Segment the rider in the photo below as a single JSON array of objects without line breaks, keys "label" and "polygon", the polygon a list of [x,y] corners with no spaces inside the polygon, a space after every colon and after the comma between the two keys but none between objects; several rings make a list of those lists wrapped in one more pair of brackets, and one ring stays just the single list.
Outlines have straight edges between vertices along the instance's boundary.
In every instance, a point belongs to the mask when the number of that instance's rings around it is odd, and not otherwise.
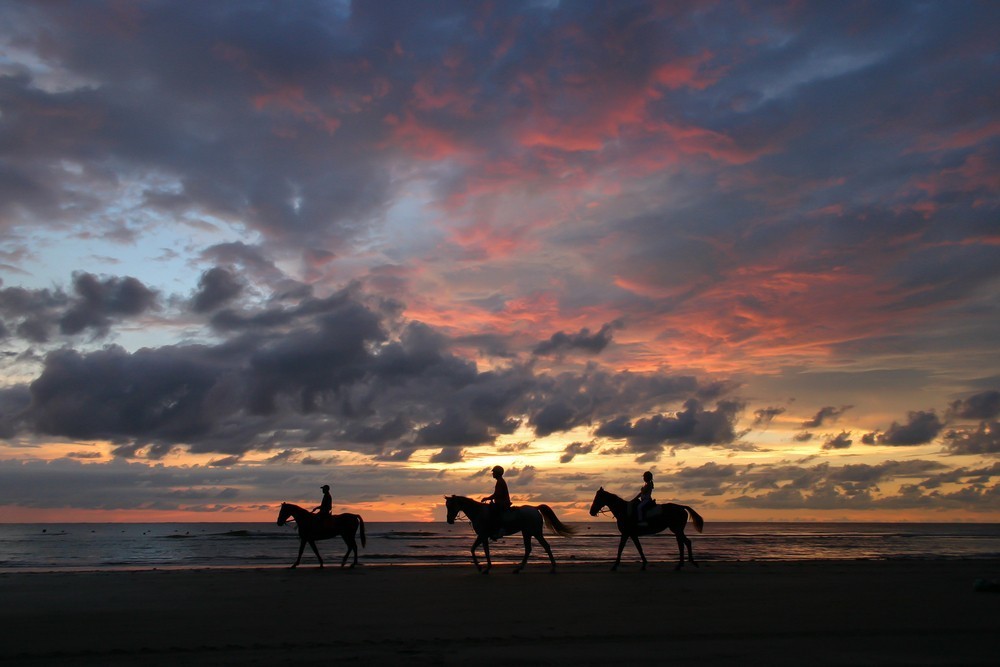
[{"label": "rider", "polygon": [[321,522],[325,522],[332,514],[332,498],[329,492],[330,488],[329,485],[323,485],[321,488],[323,495],[320,506],[313,508],[312,512],[316,512],[319,511],[319,518]]},{"label": "rider", "polygon": [[502,518],[504,512],[511,507],[511,501],[509,491],[506,483],[503,478],[504,470],[500,465],[495,465],[492,470],[492,475],[496,480],[494,492],[489,496],[482,498],[482,502],[492,502],[492,509],[489,517],[490,531],[493,540],[500,539],[504,534]]},{"label": "rider", "polygon": [[645,524],[643,517],[645,509],[654,504],[652,494],[654,486],[652,472],[646,471],[643,475],[643,479],[644,483],[638,494],[632,501],[637,503],[636,510],[637,524]]}]

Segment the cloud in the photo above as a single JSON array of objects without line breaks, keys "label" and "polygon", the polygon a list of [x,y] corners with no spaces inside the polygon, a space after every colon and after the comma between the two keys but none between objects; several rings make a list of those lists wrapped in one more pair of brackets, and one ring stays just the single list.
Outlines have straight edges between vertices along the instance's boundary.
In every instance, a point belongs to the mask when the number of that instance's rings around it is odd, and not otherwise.
[{"label": "cloud", "polygon": [[983,420],[993,419],[1000,415],[1000,391],[990,390],[975,394],[964,399],[954,401],[949,405],[948,416],[953,418]]},{"label": "cloud", "polygon": [[192,299],[191,306],[195,313],[202,313],[214,310],[239,295],[243,289],[243,285],[232,273],[221,267],[214,267],[203,273],[199,280],[198,289]]},{"label": "cloud", "polygon": [[[423,323],[398,319],[398,309],[348,290],[320,299],[307,294],[259,309],[228,310],[231,324],[222,342],[145,348],[132,352],[116,345],[89,352],[66,349],[52,350],[41,361],[41,372],[27,387],[5,391],[12,409],[3,423],[9,435],[112,441],[114,456],[160,460],[178,449],[237,457],[251,451],[323,450],[328,442],[384,460],[408,459],[417,449],[433,449],[436,463],[458,462],[468,448],[489,445],[527,423],[541,436],[612,419],[624,407],[655,406],[695,395],[715,396],[727,389],[709,383],[703,387],[692,377],[608,372],[593,368],[556,375],[536,374],[531,366],[513,364],[504,369],[478,371],[473,363],[451,351],[458,343]],[[717,444],[731,441],[738,405],[721,400],[715,410],[705,410],[697,399],[689,399],[685,411],[666,419],[665,443]]]},{"label": "cloud", "polygon": [[72,277],[73,294],[67,294],[60,289],[41,289],[35,290],[16,287],[0,289],[0,317],[15,326],[5,326],[8,331],[32,343],[46,343],[57,333],[66,336],[73,336],[88,331],[97,338],[106,336],[114,322],[140,316],[159,307],[159,294],[134,277],[98,277],[86,272],[75,272]]},{"label": "cloud", "polygon": [[630,450],[642,455],[658,456],[667,447],[731,444],[737,437],[734,426],[743,404],[726,401],[718,403],[715,410],[705,410],[700,402],[693,398],[685,402],[683,410],[673,415],[658,414],[631,421],[626,417],[619,417],[604,423],[595,430],[595,436],[626,440]]},{"label": "cloud", "polygon": [[[271,5],[10,3],[4,7],[0,187],[0,334],[6,383],[0,391],[0,434],[14,452],[54,440],[107,441],[121,464],[137,457],[167,465],[188,451],[223,459],[258,452],[305,475],[342,449],[378,462],[434,458],[440,466],[492,452],[501,438],[608,438],[642,461],[691,445],[751,448],[735,425],[743,398],[770,407],[791,394],[824,408],[780,440],[801,442],[854,416],[861,425],[930,397],[940,407],[859,439],[900,446],[940,440],[950,454],[993,455],[999,406],[994,378],[982,378],[983,359],[995,346],[997,121],[990,99],[995,73],[995,7],[988,3],[867,5],[856,11],[820,4],[748,14],[738,3],[683,5],[512,2],[490,4],[334,3]],[[790,471],[788,501],[831,483],[823,502],[878,500],[876,490],[839,487],[820,471]],[[755,411],[754,427],[786,429],[782,407]],[[899,503],[933,501],[919,488],[900,494]],[[754,471],[743,483],[789,484]],[[832,436],[829,460],[853,438]],[[249,488],[228,478],[206,489]],[[764,376],[782,378],[763,394]]]},{"label": "cloud", "polygon": [[552,335],[549,340],[538,344],[532,352],[536,355],[548,355],[556,353],[562,353],[574,350],[579,350],[589,354],[598,354],[608,346],[612,340],[612,329],[622,327],[617,323],[610,323],[602,326],[597,333],[591,334],[589,329],[585,328],[574,334],[568,334],[564,332],[558,332]]},{"label": "cloud", "polygon": [[754,412],[754,417],[753,426],[768,426],[776,417],[782,415],[786,410],[786,408],[778,407],[769,407],[767,408],[759,409]]},{"label": "cloud", "polygon": [[976,427],[959,428],[948,430],[943,437],[944,443],[947,451],[953,454],[963,454],[967,455],[982,454],[1000,454],[1000,421],[983,421]]},{"label": "cloud", "polygon": [[595,447],[594,443],[587,443],[575,442],[566,446],[563,453],[560,457],[560,463],[570,463],[576,456],[588,454],[594,451]]},{"label": "cloud", "polygon": [[75,334],[92,327],[99,334],[107,333],[112,317],[136,316],[156,306],[157,292],[148,288],[135,278],[129,277],[121,278],[111,277],[102,280],[88,273],[78,272],[73,275],[73,284],[76,298],[60,319],[59,323],[61,332],[65,334]]},{"label": "cloud", "polygon": [[911,411],[908,415],[908,421],[904,424],[893,422],[889,429],[883,433],[867,433],[863,439],[866,444],[874,444],[898,446],[911,446],[929,443],[940,433],[944,426],[934,411]]},{"label": "cloud", "polygon": [[826,422],[831,421],[835,421],[853,406],[848,405],[838,408],[831,406],[822,407],[811,419],[805,421],[801,424],[801,428],[806,429],[813,428],[817,428],[821,426]]},{"label": "cloud", "polygon": [[835,450],[848,448],[854,443],[850,438],[850,432],[842,431],[841,433],[829,438],[824,442],[823,447],[824,450]]}]

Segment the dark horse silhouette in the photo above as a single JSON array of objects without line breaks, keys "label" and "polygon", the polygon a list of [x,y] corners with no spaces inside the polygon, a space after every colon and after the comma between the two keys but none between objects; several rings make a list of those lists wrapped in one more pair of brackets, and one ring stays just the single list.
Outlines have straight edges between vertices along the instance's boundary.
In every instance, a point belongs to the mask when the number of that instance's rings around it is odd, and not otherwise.
[{"label": "dark horse silhouette", "polygon": [[341,536],[348,548],[340,567],[344,567],[350,554],[354,553],[352,568],[358,564],[358,550],[354,535],[360,527],[360,539],[362,547],[366,545],[364,522],[360,515],[352,514],[339,514],[329,516],[326,520],[297,505],[282,502],[276,525],[283,526],[291,518],[295,521],[300,541],[298,557],[291,568],[299,566],[306,543],[308,543],[319,561],[320,567],[323,567],[323,561],[316,546],[315,541]]},{"label": "dark horse silhouette", "polygon": [[686,544],[689,561],[697,567],[691,549],[691,540],[685,536],[684,530],[689,513],[697,531],[702,533],[704,525],[702,517],[689,506],[672,504],[657,505],[646,510],[645,515],[645,526],[638,525],[634,514],[629,512],[628,502],[620,497],[601,488],[597,492],[590,510],[590,515],[595,516],[605,507],[609,508],[616,520],[621,537],[615,562],[611,569],[616,570],[619,565],[624,547],[630,538],[635,545],[642,560],[642,569],[646,568],[648,562],[638,538],[641,535],[648,535],[658,533],[668,528],[675,534],[680,552],[675,570],[683,568],[684,562],[684,550]]},{"label": "dark horse silhouette", "polygon": [[[525,566],[532,548],[531,539],[535,538],[542,546],[548,555],[551,563],[550,572],[555,572],[556,562],[549,544],[542,535],[543,521],[556,533],[563,536],[570,536],[575,533],[574,529],[562,523],[550,507],[543,504],[536,506],[513,507],[505,512],[502,518],[503,535],[511,535],[519,532],[523,535],[524,553],[522,561],[514,570],[515,574],[520,572]],[[471,552],[474,565],[484,574],[488,574],[492,566],[489,545],[489,538],[492,531],[489,520],[490,505],[462,496],[446,496],[447,523],[453,524],[458,514],[463,512],[469,519],[477,536],[471,547]],[[486,559],[486,568],[481,566],[476,554],[476,549],[482,543]]]}]

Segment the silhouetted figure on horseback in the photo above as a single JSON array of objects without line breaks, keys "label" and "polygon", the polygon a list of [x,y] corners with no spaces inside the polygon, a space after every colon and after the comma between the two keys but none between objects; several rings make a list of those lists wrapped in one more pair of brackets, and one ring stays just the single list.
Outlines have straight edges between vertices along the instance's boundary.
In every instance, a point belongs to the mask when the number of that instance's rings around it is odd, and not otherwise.
[{"label": "silhouetted figure on horseback", "polygon": [[318,511],[318,519],[322,525],[329,525],[332,514],[332,498],[329,492],[330,488],[329,485],[323,485],[321,488],[323,495],[320,506],[313,508],[312,512],[315,513]]},{"label": "silhouetted figure on horseback", "polygon": [[483,503],[491,503],[489,519],[489,531],[490,539],[495,540],[500,539],[505,533],[503,524],[504,515],[512,506],[511,500],[507,484],[503,478],[504,470],[501,466],[497,465],[492,468],[492,475],[496,481],[494,493],[481,499]]},{"label": "silhouetted figure on horseback", "polygon": [[[633,503],[601,488],[596,493],[589,514],[594,517],[606,507],[612,512],[621,535],[616,558],[612,570],[617,569],[620,563],[623,550],[629,539],[633,542],[642,560],[642,569],[646,568],[648,562],[639,541],[639,536],[650,535],[669,529],[675,535],[679,550],[679,559],[675,569],[683,568],[686,546],[688,559],[691,564],[696,565],[692,555],[691,540],[684,534],[689,515],[698,533],[703,531],[704,521],[700,515],[689,506],[670,503],[647,506],[642,515],[643,521],[640,525],[630,508]],[[650,476],[650,491],[652,487]]]},{"label": "silhouetted figure on horseback", "polygon": [[644,520],[644,514],[647,509],[655,505],[652,495],[654,486],[652,472],[646,471],[643,475],[643,479],[644,483],[636,497],[632,500],[635,510],[635,520],[638,526],[643,527],[648,525]]},{"label": "silhouetted figure on horseback", "polygon": [[[543,525],[547,525],[551,530],[562,536],[569,536],[576,532],[573,528],[562,523],[548,505],[541,504],[536,506],[521,506],[505,510],[501,530],[503,534],[510,535],[520,532],[523,538],[524,554],[521,563],[514,569],[515,573],[520,572],[526,565],[532,549],[531,542],[533,537],[542,546],[549,558],[552,572],[555,572],[556,563],[550,546],[542,533]],[[474,565],[485,574],[489,572],[492,566],[489,544],[489,537],[494,536],[493,525],[494,506],[463,496],[446,496],[447,524],[454,524],[459,513],[464,513],[468,518],[477,536],[470,549]],[[476,548],[482,545],[486,560],[486,567],[482,567],[476,554]],[[499,485],[502,480],[498,479],[498,487],[503,489],[501,496],[506,492],[506,485]],[[499,478],[503,472],[501,468],[495,475]]]},{"label": "silhouetted figure on horseback", "polygon": [[[328,514],[316,513],[317,509],[322,510],[323,505],[311,511],[291,503],[282,503],[277,520],[277,525],[282,526],[292,519],[296,524],[300,543],[297,559],[291,567],[296,568],[301,561],[305,545],[308,543],[323,568],[323,560],[314,542],[340,536],[344,540],[347,550],[343,558],[341,567],[345,566],[349,557],[353,553],[352,567],[358,564],[358,549],[355,537],[360,531],[360,541],[363,548],[366,544],[364,521],[360,515],[348,513],[334,515]],[[329,494],[325,492],[324,503],[329,507],[327,501]],[[324,492],[328,491],[329,487],[323,486]]]}]

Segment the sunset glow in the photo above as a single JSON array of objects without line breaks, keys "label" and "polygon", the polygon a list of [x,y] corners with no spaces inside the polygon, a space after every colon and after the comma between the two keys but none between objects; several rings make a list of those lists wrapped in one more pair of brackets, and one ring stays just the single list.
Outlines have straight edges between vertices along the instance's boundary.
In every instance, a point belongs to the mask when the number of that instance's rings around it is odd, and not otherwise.
[{"label": "sunset glow", "polygon": [[503,464],[515,503],[548,503],[569,521],[583,521],[598,486],[631,498],[651,469],[658,499],[693,506],[707,520],[1000,521],[1000,103],[996,3],[344,2],[311,3],[4,3],[0,15],[0,521],[273,521],[282,500],[313,507],[329,483],[336,511],[361,513],[368,521],[442,521],[444,494],[483,496],[493,491],[489,468]]}]

